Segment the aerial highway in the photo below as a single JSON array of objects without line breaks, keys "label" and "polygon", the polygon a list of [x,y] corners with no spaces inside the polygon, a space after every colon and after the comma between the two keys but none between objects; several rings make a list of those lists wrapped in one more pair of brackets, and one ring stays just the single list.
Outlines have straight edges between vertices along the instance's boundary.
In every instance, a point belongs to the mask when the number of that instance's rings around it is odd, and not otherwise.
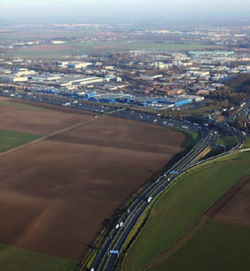
[{"label": "aerial highway", "polygon": [[149,198],[153,199],[157,197],[168,186],[173,182],[178,175],[184,172],[186,167],[187,167],[194,162],[196,157],[207,148],[211,141],[213,137],[213,133],[209,133],[205,138],[202,138],[200,142],[185,156],[178,162],[169,170],[167,172],[163,172],[162,176],[158,177],[158,179],[153,182],[144,190],[128,208],[129,212],[127,212],[120,217],[119,222],[122,221],[123,223],[122,227],[114,228],[111,232],[109,236],[103,244],[92,266],[92,271],[101,270],[110,271],[114,268],[116,261],[118,258],[118,254],[114,253],[110,254],[109,251],[120,251],[124,244],[131,231],[134,227],[140,217],[150,204]]},{"label": "aerial highway", "polygon": [[[119,256],[119,253],[122,249],[128,237],[136,224],[138,220],[151,203],[151,201],[144,200],[145,198],[150,199],[148,198],[154,199],[159,195],[173,182],[175,182],[176,177],[187,170],[200,164],[195,162],[195,158],[206,149],[209,145],[213,143],[214,137],[214,132],[212,131],[204,138],[184,157],[154,182],[145,190],[129,208],[130,212],[125,214],[121,217],[119,221],[123,221],[123,228],[113,229],[110,235],[104,243],[100,249],[98,254],[92,266],[92,271],[97,271],[95,270],[104,271],[110,271],[114,270],[117,261]],[[240,147],[241,142],[239,142],[233,149]],[[231,152],[234,150],[229,150],[227,154]],[[110,251],[116,253],[109,253]],[[226,155],[222,154],[218,156]],[[214,158],[210,158],[210,160]]]},{"label": "aerial highway", "polygon": [[[237,135],[238,139],[238,144],[234,148],[238,148],[244,143],[244,136],[240,131],[228,125],[228,119],[220,123],[216,122],[213,118],[208,119],[204,117],[198,124],[184,118],[181,122],[173,117],[167,117],[160,114],[153,114],[142,111],[135,111],[125,107],[118,107],[106,106],[98,104],[91,104],[78,101],[70,101],[70,107],[74,108],[96,112],[98,114],[112,114],[114,116],[157,125],[166,126],[172,128],[200,132],[201,138],[185,156],[176,163],[168,170],[161,172],[161,175],[156,177],[138,193],[131,203],[126,207],[124,212],[116,222],[116,226],[111,229],[109,235],[102,242],[101,246],[98,250],[91,267],[91,271],[113,271],[119,255],[119,254],[132,230],[141,216],[148,208],[152,203],[152,201],[160,195],[170,184],[175,182],[177,176],[189,169],[199,164],[196,160],[199,155],[209,146],[216,144],[214,138],[216,131],[220,130],[233,135]],[[56,97],[47,95],[29,95],[26,93],[21,93],[14,97],[16,98],[53,104],[61,106],[68,106],[68,102]],[[244,114],[249,104],[249,100],[236,114]],[[8,97],[11,97],[11,93],[5,93],[0,90],[0,95]],[[83,263],[77,270],[80,271],[84,270],[85,266]]]},{"label": "aerial highway", "polygon": [[[123,223],[122,228],[113,229],[109,236],[100,249],[92,267],[92,271],[100,270],[109,271],[113,270],[122,248],[129,235],[140,217],[150,204],[145,198],[156,198],[170,183],[174,182],[177,176],[192,167],[196,166],[195,159],[201,153],[210,145],[214,144],[214,137],[215,133],[212,129],[205,138],[206,131],[204,125],[201,129],[203,136],[200,142],[184,157],[148,187],[142,194],[138,196],[136,201],[129,208],[129,213],[124,214],[120,219]],[[216,129],[220,128],[225,131],[238,136],[238,144],[231,150],[219,156],[224,155],[240,147],[244,143],[244,138],[241,132],[231,127],[226,122],[221,125],[215,121],[210,124]],[[148,118],[147,114],[143,113],[133,112],[136,116],[136,119],[141,121],[145,120],[152,123],[152,119]],[[159,125],[165,125],[169,123],[165,120],[156,119]],[[183,123],[175,121],[174,127],[177,127],[183,124]],[[129,114],[128,112],[124,111],[119,113],[119,115]],[[196,130],[197,127],[190,127],[189,130]],[[109,251],[116,252],[114,253],[109,253]],[[214,159],[212,157],[208,160]],[[172,124],[173,121],[169,120]],[[153,119],[155,116],[151,116]]]}]

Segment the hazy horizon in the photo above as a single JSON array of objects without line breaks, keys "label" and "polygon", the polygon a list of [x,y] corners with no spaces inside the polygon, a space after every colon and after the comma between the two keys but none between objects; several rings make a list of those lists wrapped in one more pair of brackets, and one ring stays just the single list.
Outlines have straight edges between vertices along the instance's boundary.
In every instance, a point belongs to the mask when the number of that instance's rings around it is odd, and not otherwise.
[{"label": "hazy horizon", "polygon": [[78,0],[45,0],[41,1],[23,0],[2,0],[0,6],[2,13],[1,17],[6,19],[25,20],[27,21],[36,19],[69,20],[69,19],[74,20],[78,18],[85,20],[89,19],[99,21],[104,21],[116,19],[125,20],[134,20],[159,18],[160,17],[169,16],[169,19],[195,18],[218,17],[222,16],[227,18],[234,17],[239,18],[241,17],[248,18],[248,13],[250,10],[250,6],[248,0],[230,0],[230,4],[225,0],[212,0],[208,1],[200,0],[171,0],[167,1],[163,0],[119,0],[86,0],[82,1]]}]

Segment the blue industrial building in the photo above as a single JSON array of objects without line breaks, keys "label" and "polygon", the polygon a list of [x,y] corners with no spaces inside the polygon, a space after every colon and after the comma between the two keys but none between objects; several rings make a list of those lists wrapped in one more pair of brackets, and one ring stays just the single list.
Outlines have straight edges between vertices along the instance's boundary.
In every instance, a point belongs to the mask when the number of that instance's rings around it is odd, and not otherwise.
[{"label": "blue industrial building", "polygon": [[189,98],[182,97],[179,97],[175,98],[163,98],[158,100],[159,105],[160,104],[173,105],[175,107],[184,106],[182,105],[188,104],[194,102],[193,99]]},{"label": "blue industrial building", "polygon": [[96,96],[96,93],[86,93],[85,96],[86,99],[90,99]]},{"label": "blue industrial building", "polygon": [[53,89],[46,89],[42,90],[42,93],[47,94],[54,94],[55,92],[55,90]]},{"label": "blue industrial building", "polygon": [[88,99],[88,100],[93,101],[104,103],[114,103],[122,101],[122,103],[126,103],[124,102],[129,101],[129,98],[130,96],[122,94],[119,94],[112,93],[108,94],[103,94],[95,95],[89,98]]},{"label": "blue industrial building", "polygon": [[149,98],[139,97],[135,97],[137,98],[132,98],[130,99],[130,103],[135,105],[147,107],[149,106],[156,105],[158,103],[158,99],[156,98]]},{"label": "blue industrial building", "polygon": [[86,92],[88,93],[83,92],[75,93],[67,90],[64,92],[53,89],[45,89],[41,90],[37,90],[37,92],[41,92],[45,94],[52,94],[70,98],[78,100],[82,100],[84,99],[90,101],[110,104],[115,103],[128,104],[137,106],[159,108],[179,107],[188,104],[198,101],[201,101],[203,97],[199,97],[194,95],[186,95],[175,97],[133,97],[132,95],[121,93],[104,93],[102,94],[94,92]]}]

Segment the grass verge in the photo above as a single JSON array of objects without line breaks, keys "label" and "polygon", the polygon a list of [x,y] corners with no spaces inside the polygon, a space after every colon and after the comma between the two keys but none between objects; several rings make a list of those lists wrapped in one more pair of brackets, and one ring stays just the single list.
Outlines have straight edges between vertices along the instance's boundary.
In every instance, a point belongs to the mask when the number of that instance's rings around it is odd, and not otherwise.
[{"label": "grass verge", "polygon": [[188,136],[188,140],[185,142],[184,146],[186,149],[190,149],[194,147],[198,142],[201,138],[201,136],[198,132],[192,131],[190,131],[186,129],[177,128],[179,129],[174,129],[180,131],[184,133]]},{"label": "grass verge", "polygon": [[215,140],[218,144],[223,145],[225,146],[226,150],[228,150],[232,148],[237,145],[238,141],[238,137],[236,136],[226,136],[219,134],[217,134],[215,138]]},{"label": "grass verge", "polygon": [[250,148],[250,138],[249,137],[245,137],[245,141],[243,145],[243,149]]}]

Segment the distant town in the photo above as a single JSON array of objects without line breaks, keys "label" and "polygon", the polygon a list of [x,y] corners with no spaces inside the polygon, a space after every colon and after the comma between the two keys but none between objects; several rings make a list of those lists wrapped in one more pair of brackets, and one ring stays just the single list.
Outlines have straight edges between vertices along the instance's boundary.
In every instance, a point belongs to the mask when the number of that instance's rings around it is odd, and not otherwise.
[{"label": "distant town", "polygon": [[[95,29],[103,28],[107,31],[97,37],[73,37],[27,41],[19,39],[1,42],[2,59],[0,59],[0,75],[1,87],[5,92],[19,90],[25,91],[31,95],[36,95],[40,93],[72,98],[71,102],[76,103],[73,99],[114,104],[125,104],[139,106],[161,110],[179,110],[183,105],[187,108],[201,107],[209,94],[224,88],[226,82],[240,74],[250,72],[250,51],[248,47],[250,26],[229,28],[217,28],[197,29],[188,32],[161,30],[155,30],[133,31],[125,34],[121,32],[114,36],[112,26],[94,24],[55,24],[49,26],[57,31],[63,29]],[[165,40],[174,40],[176,45],[183,44],[190,42],[202,43],[205,49],[199,50],[149,50],[145,49],[139,50],[125,50],[104,53],[98,52],[74,56],[66,56],[55,59],[9,57],[4,57],[6,52],[9,54],[13,51],[27,48],[31,50],[38,46],[56,46],[73,42],[81,43],[85,42],[118,40],[135,38],[137,36],[154,39],[164,47]],[[6,28],[0,33],[8,33],[24,27],[19,25],[11,29]],[[211,45],[216,46],[212,49],[208,49]],[[12,97],[18,94],[12,93]]]}]

